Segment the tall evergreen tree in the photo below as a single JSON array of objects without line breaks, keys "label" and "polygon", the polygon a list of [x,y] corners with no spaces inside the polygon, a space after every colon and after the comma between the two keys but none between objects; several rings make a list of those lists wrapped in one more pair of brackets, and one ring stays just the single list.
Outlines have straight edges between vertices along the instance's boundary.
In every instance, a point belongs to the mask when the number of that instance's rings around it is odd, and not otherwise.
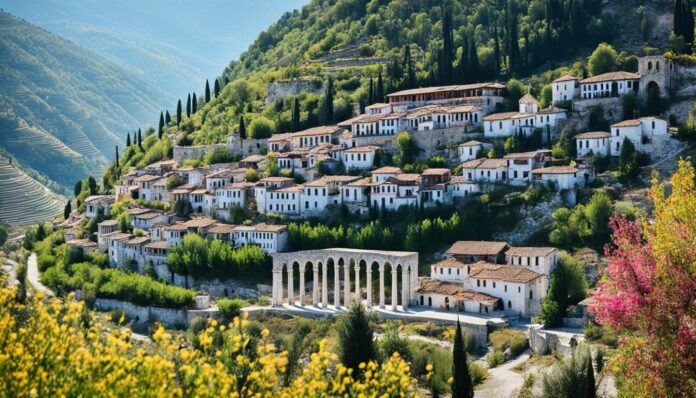
[{"label": "tall evergreen tree", "polygon": [[682,0],[675,0],[673,10],[673,31],[676,36],[682,36],[683,38],[684,32],[684,5]]},{"label": "tall evergreen tree", "polygon": [[126,148],[130,147],[131,145],[131,139],[129,131],[127,134],[126,144]]},{"label": "tall evergreen tree", "polygon": [[508,10],[510,22],[508,34],[508,43],[509,52],[508,56],[509,60],[509,64],[508,73],[511,75],[520,71],[521,64],[520,66],[521,59],[518,40],[518,27],[517,14],[513,12],[512,5],[512,0],[508,0]]},{"label": "tall evergreen tree", "polygon": [[138,146],[141,150],[143,149],[142,144],[142,135],[140,130],[139,130],[137,135],[138,141]]},{"label": "tall evergreen tree", "polygon": [[360,371],[359,368],[360,363],[367,363],[376,358],[376,350],[374,346],[374,342],[373,329],[368,314],[362,304],[354,303],[349,310],[338,326],[339,346],[339,357],[344,366],[351,369],[356,373]]},{"label": "tall evergreen tree", "polygon": [[116,145],[115,148],[115,164],[116,168],[118,168],[120,164],[119,161],[119,152],[118,145]]},{"label": "tall evergreen tree", "polygon": [[333,107],[334,93],[333,80],[331,76],[329,76],[327,81],[327,85],[325,93],[325,118],[327,123],[331,124],[334,120],[334,105]]},{"label": "tall evergreen tree", "polygon": [[475,38],[472,35],[472,39],[470,44],[469,55],[469,68],[471,77],[470,81],[475,82],[482,81],[479,75],[480,71],[480,68]]},{"label": "tall evergreen tree", "polygon": [[460,81],[463,83],[467,83],[471,81],[469,62],[468,39],[466,34],[463,34],[462,49],[460,56],[459,65],[459,69]]},{"label": "tall evergreen tree", "polygon": [[498,24],[496,19],[494,26],[494,30],[493,34],[494,38],[494,72],[493,76],[496,78],[500,75],[501,65],[500,56],[501,58],[500,49],[498,31]]},{"label": "tall evergreen tree", "polygon": [[205,103],[211,102],[210,101],[210,88],[208,80],[206,78],[205,91]]},{"label": "tall evergreen tree", "polygon": [[695,25],[693,11],[691,3],[691,0],[683,0],[684,4],[684,10],[683,14],[684,22],[684,26],[683,30],[684,34],[684,38],[688,48],[686,52],[692,51],[694,43],[694,31]]},{"label": "tall evergreen tree", "polygon": [[82,180],[78,180],[75,184],[74,189],[74,196],[77,197],[81,193],[82,189],[83,182]]},{"label": "tall evergreen tree", "polygon": [[244,116],[242,115],[240,116],[239,129],[239,133],[240,139],[246,139],[246,129],[245,125]]},{"label": "tall evergreen tree", "polygon": [[[161,139],[165,122],[163,113],[161,111],[160,115],[158,129],[158,138],[160,138]],[[134,138],[134,143],[136,140],[134,136]]]},{"label": "tall evergreen tree", "polygon": [[369,85],[368,101],[369,105],[371,105],[375,103],[374,90],[374,83],[372,78],[370,78]]},{"label": "tall evergreen tree", "polygon": [[64,208],[64,219],[68,219],[72,210],[71,207],[71,202],[72,201],[68,200]]},{"label": "tall evergreen tree", "polygon": [[176,113],[177,117],[177,126],[179,126],[181,124],[182,120],[182,106],[181,99],[179,99],[177,105]]},{"label": "tall evergreen tree", "polygon": [[413,62],[411,55],[411,50],[408,44],[404,48],[404,68],[406,72],[405,88],[410,89],[416,87],[416,79],[414,67]]},{"label": "tall evergreen tree", "polygon": [[299,101],[297,97],[295,97],[294,100],[292,115],[292,132],[296,132],[300,130],[300,110]]},{"label": "tall evergreen tree", "polygon": [[96,181],[93,176],[89,175],[88,178],[87,183],[88,181],[88,186],[90,193],[90,195],[96,195],[97,193],[97,185]]},{"label": "tall evergreen tree", "polygon": [[165,124],[168,125],[170,124],[171,120],[171,116],[168,111],[167,109],[165,112]]},{"label": "tall evergreen tree", "polygon": [[219,96],[220,92],[220,86],[219,81],[216,77],[214,85],[214,93],[216,99]]},{"label": "tall evergreen tree", "polygon": [[193,92],[192,99],[192,114],[198,113],[197,112],[198,108],[197,99],[197,95],[194,93]]},{"label": "tall evergreen tree", "polygon": [[451,386],[452,398],[473,398],[474,394],[471,377],[468,369],[467,356],[460,324],[458,319],[455,335],[453,350],[453,363],[452,372],[453,382]]},{"label": "tall evergreen tree", "polygon": [[187,98],[186,109],[186,113],[187,117],[190,117],[191,113],[191,94],[189,93]]},{"label": "tall evergreen tree", "polygon": [[441,78],[442,84],[450,84],[453,79],[453,63],[454,55],[453,40],[452,17],[451,12],[447,6],[443,4],[442,9],[442,34],[443,44],[441,60],[442,61],[441,70]]},{"label": "tall evergreen tree", "polygon": [[385,93],[381,66],[378,71],[377,90],[376,98],[376,102],[384,102]]}]

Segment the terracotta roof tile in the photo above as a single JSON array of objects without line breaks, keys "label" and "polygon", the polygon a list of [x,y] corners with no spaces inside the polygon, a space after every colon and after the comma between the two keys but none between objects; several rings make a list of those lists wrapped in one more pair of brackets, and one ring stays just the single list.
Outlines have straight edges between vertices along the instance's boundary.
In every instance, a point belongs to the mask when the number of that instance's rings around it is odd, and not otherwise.
[{"label": "terracotta roof tile", "polygon": [[506,242],[478,241],[456,241],[446,252],[447,254],[462,255],[470,255],[479,256],[496,255],[502,253],[510,245]]},{"label": "terracotta roof tile", "polygon": [[521,266],[516,266],[493,264],[481,261],[472,265],[470,270],[469,277],[475,279],[492,279],[516,283],[527,283],[532,281],[537,278],[542,276],[542,274],[535,272]]}]

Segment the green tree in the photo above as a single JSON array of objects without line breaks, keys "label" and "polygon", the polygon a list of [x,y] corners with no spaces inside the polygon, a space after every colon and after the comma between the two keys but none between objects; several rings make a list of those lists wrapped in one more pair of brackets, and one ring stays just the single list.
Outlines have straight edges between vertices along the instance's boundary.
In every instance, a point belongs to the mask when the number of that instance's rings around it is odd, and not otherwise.
[{"label": "green tree", "polygon": [[127,133],[126,145],[126,149],[130,147],[131,145],[131,140],[130,133]]},{"label": "green tree", "polygon": [[142,152],[143,149],[142,142],[142,135],[140,130],[139,128],[137,135],[137,142],[138,146]]},{"label": "green tree", "polygon": [[399,162],[402,166],[410,162],[413,150],[412,149],[413,144],[411,138],[410,134],[407,132],[402,132],[397,135],[396,140],[396,144],[399,151]]},{"label": "green tree", "polygon": [[510,136],[505,140],[504,147],[504,152],[507,154],[514,152],[517,148],[517,141],[514,136]]},{"label": "green tree", "polygon": [[585,208],[585,213],[590,225],[594,238],[602,242],[608,241],[610,231],[609,222],[613,214],[613,206],[611,200],[605,192],[601,191],[594,194]]},{"label": "green tree", "polygon": [[72,201],[68,200],[64,208],[64,214],[63,212],[64,218],[64,219],[68,219],[72,210],[71,206],[71,202]]},{"label": "green tree", "polygon": [[266,160],[265,173],[266,177],[277,176],[278,174],[278,167],[277,160],[275,155],[271,153],[269,153],[266,158]]},{"label": "green tree", "polygon": [[174,205],[175,213],[180,217],[186,217],[192,213],[193,209],[191,204],[188,200],[184,199],[180,199],[175,202],[175,207]]},{"label": "green tree", "polygon": [[209,84],[208,79],[206,79],[205,90],[204,94],[205,102],[206,103],[210,102],[210,88]]},{"label": "green tree", "polygon": [[292,115],[292,132],[296,132],[300,131],[300,112],[299,99],[295,96],[294,101]]},{"label": "green tree", "polygon": [[5,226],[0,224],[0,246],[4,245],[7,240],[8,236],[8,232],[6,227]]},{"label": "green tree", "polygon": [[81,180],[77,180],[74,187],[74,195],[77,199],[77,195],[78,197],[82,191],[83,185],[83,181]]},{"label": "green tree", "polygon": [[612,46],[606,43],[600,43],[591,55],[588,61],[589,69],[590,73],[594,76],[609,72],[617,71],[618,65],[618,55]]},{"label": "green tree", "polygon": [[384,102],[385,96],[384,84],[382,75],[382,71],[381,66],[378,71],[377,86],[376,102]]},{"label": "green tree", "polygon": [[250,132],[250,137],[254,139],[259,139],[270,138],[273,133],[275,129],[274,123],[270,120],[262,116],[257,116],[251,123],[249,128]]},{"label": "green tree", "polygon": [[473,398],[474,395],[471,376],[468,367],[466,350],[460,324],[458,319],[456,328],[453,349],[453,361],[452,370],[453,382],[451,386],[452,394],[452,398]]},{"label": "green tree", "polygon": [[90,195],[96,195],[98,191],[98,188],[97,183],[93,176],[89,175],[91,176],[88,176],[88,185],[90,193]]},{"label": "green tree", "polygon": [[507,15],[509,15],[510,22],[508,32],[508,47],[509,51],[508,58],[508,74],[513,75],[521,70],[521,59],[519,47],[518,26],[518,16],[514,9],[513,2],[512,0],[508,0]]},{"label": "green tree", "polygon": [[340,361],[348,368],[352,369],[356,373],[360,371],[359,365],[376,359],[376,350],[374,344],[374,334],[372,325],[368,314],[362,304],[358,303],[354,303],[348,312],[338,324],[338,348]]},{"label": "green tree", "polygon": [[326,122],[330,124],[334,122],[334,91],[333,78],[329,75],[327,82],[325,93],[325,99],[324,97],[325,107],[324,114]]},{"label": "green tree", "polygon": [[186,109],[186,113],[187,117],[190,117],[191,113],[191,94],[189,93],[187,97]]},{"label": "green tree", "polygon": [[171,116],[168,111],[169,110],[165,110],[165,125],[169,125],[171,122]]},{"label": "green tree", "polygon": [[164,125],[165,124],[164,115],[161,111],[160,114],[158,129],[158,138],[161,139],[162,137]]},{"label": "green tree", "polygon": [[240,139],[245,139],[247,138],[244,117],[243,115],[240,116],[239,127],[239,133]]},{"label": "green tree", "polygon": [[[168,258],[169,268],[175,273],[186,276],[199,276],[204,275],[209,272],[208,253],[208,247],[205,239],[195,233],[189,233],[184,236],[182,243],[173,247],[170,251]],[[185,286],[188,288],[188,279]]]},{"label": "green tree", "polygon": [[181,126],[180,125],[182,121],[182,106],[181,99],[179,99],[177,103],[176,114],[177,126]]},{"label": "green tree", "polygon": [[214,95],[216,99],[219,96],[220,92],[220,86],[219,81],[216,77],[214,84]]},{"label": "green tree", "polygon": [[119,154],[118,145],[116,145],[115,148],[115,166],[118,168],[120,164],[119,161]]},{"label": "green tree", "polygon": [[619,161],[619,172],[621,176],[626,177],[632,177],[636,175],[639,169],[638,168],[637,153],[634,145],[632,141],[626,137],[622,143],[620,148]]},{"label": "green tree", "polygon": [[448,84],[452,83],[453,79],[454,43],[453,35],[452,18],[451,11],[447,5],[443,3],[442,10],[442,36],[443,46],[441,52],[440,78],[441,84]]},{"label": "green tree", "polygon": [[122,212],[117,218],[117,220],[119,227],[120,232],[125,233],[129,232],[131,228],[131,219],[130,215],[126,212]]},{"label": "green tree", "polygon": [[194,93],[193,92],[192,99],[192,108],[191,113],[193,114],[197,113],[198,107],[197,99],[197,95]]},{"label": "green tree", "polygon": [[596,386],[594,382],[594,372],[591,365],[591,355],[589,349],[584,346],[573,351],[571,357],[561,360],[560,363],[553,367],[550,372],[544,375],[542,386],[542,398],[555,398],[559,397],[570,398],[590,398],[596,396]]},{"label": "green tree", "polygon": [[541,317],[545,327],[556,327],[562,325],[562,318],[565,316],[568,306],[576,304],[587,296],[587,281],[584,272],[584,267],[579,261],[565,253],[562,253],[556,268],[552,273],[548,291],[542,303],[542,313]]}]

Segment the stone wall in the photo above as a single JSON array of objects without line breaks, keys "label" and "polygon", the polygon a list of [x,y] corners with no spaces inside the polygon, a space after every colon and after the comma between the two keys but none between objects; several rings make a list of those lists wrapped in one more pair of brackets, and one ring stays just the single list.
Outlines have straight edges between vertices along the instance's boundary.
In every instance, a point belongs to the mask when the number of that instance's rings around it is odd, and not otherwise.
[{"label": "stone wall", "polygon": [[252,288],[234,280],[227,280],[223,281],[216,279],[211,280],[193,280],[192,284],[190,285],[192,289],[209,294],[212,297],[236,297],[245,299],[252,298],[257,298],[260,296],[260,292],[256,289]]},{"label": "stone wall", "polygon": [[579,112],[588,112],[590,107],[597,105],[604,109],[605,117],[612,122],[617,122],[622,120],[623,113],[622,100],[620,97],[611,97],[607,98],[581,99],[573,100],[573,110]]},{"label": "stone wall", "polygon": [[180,164],[185,160],[196,159],[200,159],[202,155],[210,151],[220,148],[224,148],[229,154],[245,156],[254,154],[258,154],[267,149],[267,139],[247,139],[241,140],[236,134],[228,137],[226,143],[194,146],[174,146],[173,151],[173,160]]},{"label": "stone wall", "polygon": [[555,332],[544,330],[539,324],[528,328],[528,335],[531,351],[536,355],[545,355],[553,353],[557,353],[564,357],[570,357],[575,346],[583,340],[582,336],[578,335],[573,335],[569,333]]},{"label": "stone wall", "polygon": [[319,94],[323,92],[323,88],[321,84],[317,85],[310,80],[293,80],[295,81],[268,83],[268,93],[264,103],[269,104],[278,99],[281,99],[290,96],[295,96],[305,92]]},{"label": "stone wall", "polygon": [[200,310],[177,309],[148,306],[140,306],[129,302],[111,299],[97,298],[95,302],[95,308],[101,311],[108,311],[121,310],[125,312],[129,318],[133,319],[137,322],[142,323],[159,322],[166,327],[177,327],[189,325],[194,320],[202,317],[206,318],[210,317],[215,318],[219,317],[219,310],[215,308]]}]

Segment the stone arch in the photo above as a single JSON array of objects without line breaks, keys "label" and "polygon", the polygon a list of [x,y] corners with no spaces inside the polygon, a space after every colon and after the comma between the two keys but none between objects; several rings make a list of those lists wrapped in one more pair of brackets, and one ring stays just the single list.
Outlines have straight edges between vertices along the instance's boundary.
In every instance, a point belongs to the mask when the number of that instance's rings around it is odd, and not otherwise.
[{"label": "stone arch", "polygon": [[657,61],[656,62],[655,68],[658,73],[660,70],[660,64],[659,60]]},{"label": "stone arch", "polygon": [[652,61],[649,61],[648,64],[648,71],[651,71],[652,69]]}]

